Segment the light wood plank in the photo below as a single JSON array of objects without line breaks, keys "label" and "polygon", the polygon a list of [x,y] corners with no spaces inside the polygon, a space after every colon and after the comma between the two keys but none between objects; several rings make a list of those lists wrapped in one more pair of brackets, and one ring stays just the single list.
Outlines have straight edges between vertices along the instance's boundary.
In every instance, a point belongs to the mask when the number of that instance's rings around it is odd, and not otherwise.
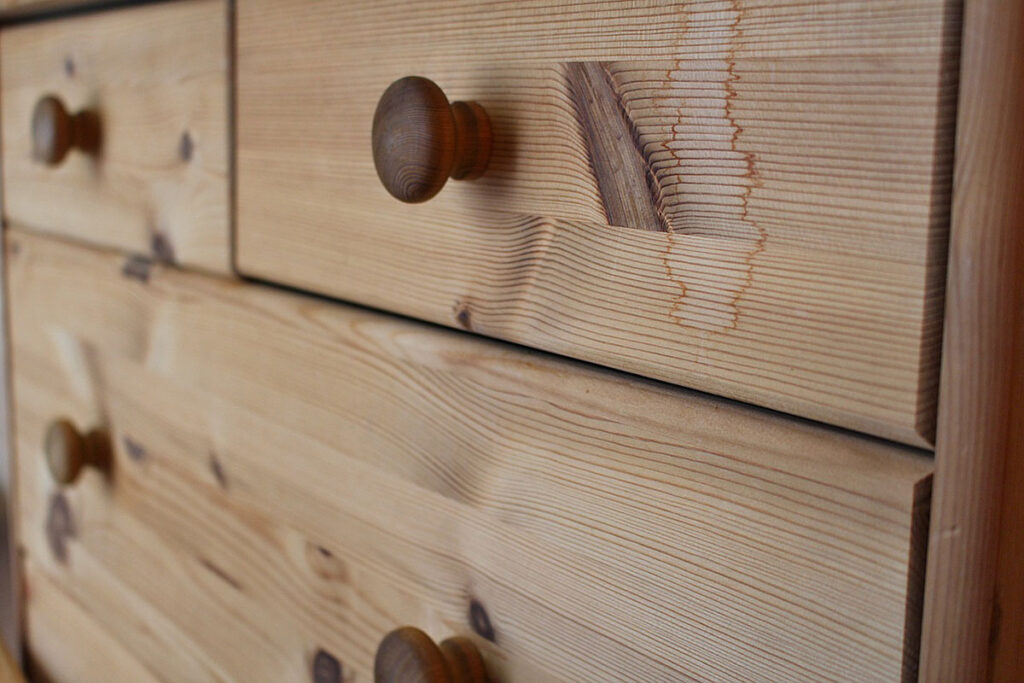
[{"label": "light wood plank", "polygon": [[[437,636],[474,632],[503,681],[755,676],[789,679],[894,679],[901,671],[905,606],[917,589],[907,584],[915,493],[930,474],[931,461],[921,453],[486,340],[251,285],[224,282],[163,268],[126,268],[122,259],[14,231],[8,243],[23,535],[30,556],[51,569],[71,594],[97,615],[108,602],[128,610],[133,603],[111,590],[87,590],[89,577],[109,573],[185,638],[177,651],[235,679],[263,670],[294,680],[322,648],[360,679],[369,678],[373,650],[385,631],[400,623],[415,623]],[[117,451],[112,483],[93,475],[68,494],[76,527],[66,566],[56,561],[42,529],[53,490],[40,455],[39,435],[55,413],[109,425]],[[480,610],[487,614],[494,643],[485,640]],[[154,667],[151,649],[136,656]]]},{"label": "light wood plank", "polygon": [[1024,4],[973,0],[966,3],[957,138],[957,153],[938,435],[934,509],[928,563],[921,677],[922,681],[975,680],[1024,680],[1024,391],[1024,143],[1024,89]]},{"label": "light wood plank", "polygon": [[[223,598],[224,580],[197,556],[181,552],[164,534],[141,523],[134,514],[133,500],[121,494],[112,500],[104,496],[104,482],[93,476],[65,495],[75,530],[61,537],[65,555],[58,557],[51,548],[51,533],[44,527],[58,493],[49,489],[43,471],[36,489],[25,488],[25,542],[29,559],[74,602],[86,609],[116,642],[163,681],[216,681],[250,679],[299,680],[301,671],[281,667],[280,652],[256,624],[272,621],[277,615],[239,608]],[[189,515],[164,518],[166,530],[194,528],[197,518]],[[38,663],[45,668],[61,667],[57,649],[37,653]],[[227,530],[238,526],[234,517],[206,517],[208,525],[227,524]],[[169,516],[180,504],[159,497]],[[73,670],[65,680],[76,681]]]},{"label": "light wood plank", "polygon": [[[229,207],[228,8],[224,0],[187,0],[5,28],[0,34],[0,68],[3,159],[4,217],[23,225],[83,240],[149,254],[162,259],[223,273],[231,270],[230,211]],[[32,160],[30,126],[34,104],[45,94],[56,94],[73,113],[86,106],[100,113],[103,143],[100,155],[94,159],[74,151],[57,167],[49,167]]]},{"label": "light wood plank", "polygon": [[[825,2],[435,2],[425,3],[241,0],[238,5],[238,267],[250,275],[368,304],[915,444],[932,443],[948,205],[958,22],[955,3],[944,0]],[[478,100],[492,116],[495,146],[488,172],[477,181],[450,184],[425,205],[401,206],[380,185],[371,161],[370,124],[378,98],[391,81],[412,73],[436,80],[452,100]],[[603,98],[581,113],[580,74],[600,74]],[[596,130],[618,108],[629,123]],[[594,171],[618,167],[631,172],[599,176]]]},{"label": "light wood plank", "polygon": [[26,634],[30,649],[30,658],[35,663],[34,680],[54,682],[71,681],[80,683],[122,681],[136,683],[155,683],[160,680],[136,660],[126,647],[109,633],[53,580],[28,560],[24,565],[28,599],[26,603]]}]

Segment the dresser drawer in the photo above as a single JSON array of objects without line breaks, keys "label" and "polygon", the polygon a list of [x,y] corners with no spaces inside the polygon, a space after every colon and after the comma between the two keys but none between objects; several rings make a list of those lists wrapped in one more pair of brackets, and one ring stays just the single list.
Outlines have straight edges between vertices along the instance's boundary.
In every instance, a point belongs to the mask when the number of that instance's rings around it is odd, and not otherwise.
[{"label": "dresser drawer", "polygon": [[[245,273],[912,443],[932,441],[956,69],[957,3],[944,0],[701,3],[653,2],[434,2],[422,3],[238,0],[238,268]],[[370,136],[375,109],[389,83],[412,74],[435,80],[450,100],[477,101],[489,115],[494,142],[483,177],[449,184],[427,203],[406,205],[388,195],[375,172]]]},{"label": "dresser drawer", "polygon": [[[918,451],[785,418],[679,389],[466,335],[290,294],[157,267],[125,279],[123,259],[15,231],[8,240],[20,540],[26,550],[29,650],[43,669],[60,670],[59,651],[46,634],[55,604],[73,602],[75,618],[96,622],[90,640],[120,644],[117,668],[140,666],[167,680],[308,680],[311,666],[342,672],[344,680],[370,680],[374,651],[385,633],[405,622],[437,636],[472,636],[499,681],[724,679],[894,680],[912,658],[919,573],[931,462]],[[44,461],[44,433],[61,416],[82,431],[102,426],[114,451],[107,475],[88,467],[74,484],[58,488]]]},{"label": "dresser drawer", "polygon": [[152,255],[161,260],[225,272],[231,268],[228,113],[228,8],[225,0],[190,0],[99,13],[8,28],[0,32],[0,109],[2,113],[4,216],[8,221],[31,228]]}]

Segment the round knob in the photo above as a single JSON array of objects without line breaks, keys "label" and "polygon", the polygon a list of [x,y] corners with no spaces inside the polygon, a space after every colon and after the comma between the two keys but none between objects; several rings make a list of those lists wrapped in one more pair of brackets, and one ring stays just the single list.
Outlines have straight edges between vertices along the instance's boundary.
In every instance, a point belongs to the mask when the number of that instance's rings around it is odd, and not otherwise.
[{"label": "round knob", "polygon": [[53,478],[59,485],[69,485],[76,480],[84,467],[92,466],[105,471],[109,460],[109,449],[106,435],[98,430],[94,430],[85,435],[81,434],[70,420],[63,418],[56,420],[49,425],[45,437],[45,449],[47,464]]},{"label": "round knob", "polygon": [[470,639],[462,637],[449,638],[438,645],[426,634],[417,628],[406,626],[394,630],[384,638],[377,649],[374,665],[375,683],[490,683],[481,654]]},{"label": "round knob", "polygon": [[48,165],[58,165],[72,148],[77,148],[87,153],[95,153],[99,142],[99,130],[98,119],[93,112],[83,111],[73,115],[69,113],[61,101],[56,96],[48,95],[38,101],[33,111],[32,126],[33,158]]},{"label": "round knob", "polygon": [[374,116],[372,134],[373,157],[378,175],[387,190],[401,201],[413,203],[426,201],[438,193],[449,177],[459,180],[476,178],[483,174],[489,161],[492,137],[489,117],[483,108],[475,102],[461,102],[449,103],[444,93],[434,82],[422,77],[411,76],[400,79],[389,86],[380,99]]}]

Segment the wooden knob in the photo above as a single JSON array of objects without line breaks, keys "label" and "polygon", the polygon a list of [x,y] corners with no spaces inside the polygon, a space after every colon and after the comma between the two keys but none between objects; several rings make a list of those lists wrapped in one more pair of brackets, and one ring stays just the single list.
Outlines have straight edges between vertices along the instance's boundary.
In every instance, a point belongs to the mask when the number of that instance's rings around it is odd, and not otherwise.
[{"label": "wooden knob", "polygon": [[392,631],[381,642],[376,653],[374,667],[375,683],[490,683],[481,654],[470,639],[462,637],[448,638],[438,646],[425,632],[410,626],[405,626]]},{"label": "wooden knob", "polygon": [[106,471],[109,461],[109,443],[105,433],[99,430],[94,430],[85,435],[81,434],[70,420],[62,418],[56,420],[49,425],[45,437],[45,448],[47,464],[53,478],[60,485],[70,485],[76,480],[84,467],[91,466]]},{"label": "wooden knob", "polygon": [[48,95],[38,101],[33,111],[32,126],[33,158],[48,165],[57,165],[62,161],[71,149],[76,148],[91,155],[98,149],[100,131],[97,116],[93,112],[83,111],[73,115],[69,113],[61,101],[56,96]]},{"label": "wooden knob", "polygon": [[443,92],[434,82],[422,77],[410,76],[396,81],[389,86],[380,99],[373,119],[372,142],[374,161],[379,178],[387,190],[401,201],[413,203],[426,201],[438,193],[449,177],[459,180],[476,178],[483,174],[489,161],[492,137],[490,121],[483,107],[474,102],[457,102],[450,104]]}]

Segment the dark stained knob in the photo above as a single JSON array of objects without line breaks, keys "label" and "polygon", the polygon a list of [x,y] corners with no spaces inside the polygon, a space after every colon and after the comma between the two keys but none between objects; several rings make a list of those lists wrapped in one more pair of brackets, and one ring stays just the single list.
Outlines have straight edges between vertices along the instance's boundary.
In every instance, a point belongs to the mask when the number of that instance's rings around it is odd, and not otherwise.
[{"label": "dark stained knob", "polygon": [[490,156],[492,136],[489,118],[483,107],[474,102],[449,102],[442,90],[433,82],[425,78],[411,76],[400,79],[389,86],[380,99],[374,116],[372,134],[373,157],[378,175],[387,190],[401,201],[413,203],[426,201],[438,193],[449,177],[458,180],[478,178],[486,169]]},{"label": "dark stained knob", "polygon": [[45,449],[47,464],[53,478],[60,485],[71,485],[78,477],[84,467],[91,466],[103,470],[107,469],[109,461],[109,442],[105,433],[99,430],[94,430],[83,436],[71,421],[61,417],[50,424],[45,435]]},{"label": "dark stained knob", "polygon": [[392,631],[381,642],[376,653],[374,667],[375,683],[490,683],[481,654],[471,640],[464,637],[455,637],[447,639],[438,646],[425,632],[410,626],[405,626]]},{"label": "dark stained knob", "polygon": [[73,115],[69,113],[61,101],[53,95],[47,95],[40,99],[33,110],[32,121],[32,134],[33,156],[37,161],[50,165],[57,165],[63,160],[70,150],[76,148],[86,153],[92,154],[98,149],[100,134],[99,121],[95,113],[87,110]]}]

